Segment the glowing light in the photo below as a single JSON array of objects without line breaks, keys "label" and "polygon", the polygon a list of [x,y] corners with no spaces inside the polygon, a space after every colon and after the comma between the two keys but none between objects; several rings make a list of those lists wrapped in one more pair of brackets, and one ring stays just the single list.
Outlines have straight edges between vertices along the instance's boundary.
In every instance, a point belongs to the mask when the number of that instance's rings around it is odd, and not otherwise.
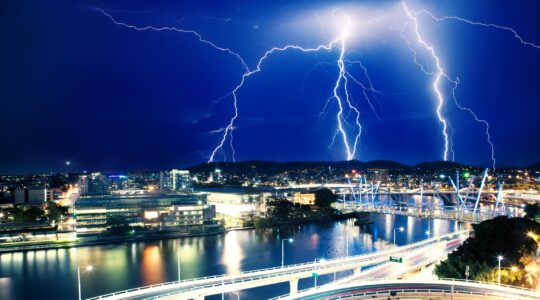
[{"label": "glowing light", "polygon": [[[348,81],[346,75],[347,73],[344,61],[346,49],[346,42],[347,38],[350,34],[352,28],[350,19],[347,18],[346,25],[339,36],[327,44],[316,46],[318,47],[308,48],[296,45],[288,45],[281,47],[274,47],[264,53],[253,70],[248,70],[243,74],[239,84],[227,95],[231,95],[234,100],[234,115],[230,120],[228,124],[223,131],[223,134],[218,144],[212,152],[208,162],[214,162],[218,153],[223,153],[223,148],[228,138],[230,147],[232,151],[232,160],[235,161],[235,152],[233,144],[233,134],[235,121],[238,117],[238,109],[237,102],[238,92],[243,86],[247,78],[261,71],[262,64],[268,59],[270,55],[276,52],[281,52],[289,50],[296,50],[304,52],[317,52],[323,50],[332,51],[336,44],[341,44],[339,57],[337,63],[339,70],[339,74],[333,89],[333,97],[338,104],[339,110],[336,116],[338,127],[337,133],[339,133],[343,139],[344,146],[346,151],[346,160],[352,160],[355,156],[359,138],[361,134],[361,126],[359,122],[360,113],[356,107],[351,102],[347,86]],[[355,121],[355,125],[358,130],[353,139],[352,145],[343,126],[345,119],[343,115],[345,105],[356,114]],[[344,90],[345,97],[340,96],[340,87]]]},{"label": "glowing light", "polygon": [[[413,26],[413,30],[418,43],[424,47],[429,52],[435,63],[436,68],[436,72],[432,73],[426,71],[416,60],[416,52],[410,48],[415,55],[415,61],[426,74],[433,74],[435,78],[432,84],[432,87],[438,102],[436,110],[437,117],[443,128],[442,133],[444,137],[444,145],[443,160],[448,161],[449,145],[448,122],[442,114],[442,110],[445,103],[443,94],[441,91],[439,86],[443,78],[448,78],[441,65],[440,60],[435,51],[433,46],[430,45],[424,40],[419,31],[418,21],[416,18],[403,1],[402,6],[407,16],[411,21]],[[404,29],[407,25],[409,24],[405,24]]]},{"label": "glowing light", "polygon": [[499,25],[491,23],[485,23],[471,20],[456,16],[449,16],[437,17],[432,13],[424,9],[415,12],[415,14],[423,14],[427,15],[436,21],[439,22],[447,20],[453,20],[463,22],[472,25],[486,27],[493,28],[506,31],[512,33],[517,40],[522,44],[536,48],[540,50],[540,45],[535,44],[527,41],[522,38],[517,32],[517,31],[510,27],[504,26]]}]

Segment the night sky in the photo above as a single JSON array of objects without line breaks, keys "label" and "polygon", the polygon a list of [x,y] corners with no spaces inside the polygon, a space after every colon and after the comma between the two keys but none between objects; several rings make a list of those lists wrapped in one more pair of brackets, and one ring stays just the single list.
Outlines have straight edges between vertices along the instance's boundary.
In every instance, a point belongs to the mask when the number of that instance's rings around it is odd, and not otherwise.
[{"label": "night sky", "polygon": [[[347,59],[362,62],[367,69],[374,87],[381,92],[372,99],[375,113],[364,98],[358,85],[350,84],[350,94],[360,111],[363,130],[356,158],[363,161],[385,159],[411,164],[441,159],[444,143],[435,110],[437,104],[431,85],[434,77],[420,71],[400,32],[405,17],[399,1],[257,1],[168,1],[102,1],[2,1],[0,9],[0,125],[2,136],[0,147],[0,174],[45,171],[112,170],[154,170],[184,167],[207,161],[233,113],[232,98],[228,96],[211,107],[214,101],[227,94],[239,83],[244,71],[237,58],[199,41],[193,34],[168,31],[138,31],[116,25],[98,9],[104,9],[118,21],[138,26],[173,27],[195,30],[208,40],[241,55],[250,68],[254,68],[259,58],[270,48],[290,44],[312,47],[330,42],[338,34],[332,14],[338,8],[361,25],[353,32],[347,46]],[[436,51],[447,74],[460,82],[456,95],[461,104],[474,110],[478,117],[489,122],[498,166],[522,166],[540,162],[540,49],[522,44],[510,32],[452,21],[437,22],[424,15],[419,15],[419,30]],[[271,54],[260,72],[248,78],[238,93],[239,117],[236,122],[233,141],[237,160],[345,160],[343,144],[339,137],[330,145],[336,129],[336,103],[331,101],[324,116],[320,114],[332,92],[339,71],[336,62],[340,51],[305,53],[293,50]],[[469,1],[410,1],[406,4],[413,10],[427,9],[439,16],[455,15],[472,20],[513,27],[525,41],[540,44],[540,1],[534,1]],[[490,148],[485,137],[485,126],[454,105],[449,84],[442,83],[446,104],[442,109],[451,126],[456,161],[491,167]],[[428,69],[434,67],[425,52],[419,52],[417,57]],[[354,65],[347,69],[355,77],[365,81],[362,69]],[[232,160],[228,139],[219,159]],[[65,161],[73,162],[68,169]]]}]

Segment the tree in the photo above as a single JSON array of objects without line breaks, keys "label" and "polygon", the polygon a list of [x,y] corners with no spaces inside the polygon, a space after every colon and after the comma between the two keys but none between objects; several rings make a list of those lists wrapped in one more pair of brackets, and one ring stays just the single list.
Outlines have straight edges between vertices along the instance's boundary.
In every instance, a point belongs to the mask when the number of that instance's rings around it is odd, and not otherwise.
[{"label": "tree", "polygon": [[62,215],[65,215],[67,212],[67,207],[64,207],[52,201],[48,201],[50,202],[47,202],[47,209],[48,213],[47,216],[50,222],[51,221],[55,221],[57,224],[61,219]]},{"label": "tree", "polygon": [[326,188],[318,189],[315,193],[315,204],[320,207],[322,208],[326,208],[331,207],[332,203],[336,202],[337,200],[337,195],[333,193],[330,189]]},{"label": "tree", "polygon": [[[502,216],[473,225],[474,233],[474,237],[470,237],[455,251],[449,254],[447,259],[439,264],[435,269],[436,275],[442,278],[455,278],[464,279],[466,267],[469,267],[469,279],[484,280],[493,280],[494,269],[498,269],[498,263],[497,256],[503,255],[502,268],[507,270],[513,266],[519,270],[523,270],[523,257],[534,256],[538,247],[537,242],[527,234],[530,232],[540,232],[540,224],[532,220],[524,218],[509,218]],[[516,271],[501,273],[501,282],[508,284],[524,284],[525,280],[523,274]]]},{"label": "tree", "polygon": [[524,208],[525,216],[527,218],[535,220],[538,222],[540,222],[540,205],[537,203],[533,203],[535,204],[526,204]]},{"label": "tree", "polygon": [[8,214],[12,217],[15,222],[33,222],[41,220],[44,216],[44,212],[41,208],[34,206],[30,206],[32,207],[25,208],[17,207],[11,208],[7,210]]},{"label": "tree", "polygon": [[269,216],[270,217],[278,219],[284,219],[288,218],[292,210],[294,210],[294,206],[291,202],[286,199],[277,197],[271,197],[267,202],[267,212]]}]

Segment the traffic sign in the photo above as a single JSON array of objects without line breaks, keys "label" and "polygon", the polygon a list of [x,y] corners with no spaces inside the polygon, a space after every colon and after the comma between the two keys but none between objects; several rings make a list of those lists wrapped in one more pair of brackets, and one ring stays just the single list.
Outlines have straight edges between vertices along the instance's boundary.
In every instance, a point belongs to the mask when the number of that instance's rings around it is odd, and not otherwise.
[{"label": "traffic sign", "polygon": [[389,259],[392,262],[401,263],[403,262],[403,258],[402,257],[398,257],[390,256]]}]

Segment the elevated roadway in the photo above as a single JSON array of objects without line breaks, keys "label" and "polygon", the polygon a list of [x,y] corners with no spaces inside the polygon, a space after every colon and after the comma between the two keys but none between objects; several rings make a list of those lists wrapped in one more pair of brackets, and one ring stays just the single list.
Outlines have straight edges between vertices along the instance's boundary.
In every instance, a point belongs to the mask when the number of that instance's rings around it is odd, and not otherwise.
[{"label": "elevated roadway", "polygon": [[315,262],[311,262],[243,272],[238,274],[226,274],[165,283],[122,291],[91,298],[91,300],[104,299],[112,300],[121,299],[156,299],[160,298],[173,299],[204,299],[205,296],[236,291],[284,282],[289,282],[291,295],[297,293],[299,279],[311,277],[315,271],[319,275],[331,274],[344,271],[352,271],[356,275],[361,274],[361,269],[387,263],[390,256],[399,257],[416,253],[427,261],[431,261],[434,253],[443,255],[457,247],[468,235],[468,231],[458,232],[383,251],[354,256],[338,258]]},{"label": "elevated roadway", "polygon": [[326,285],[315,289],[306,290],[294,295],[286,295],[274,299],[292,300],[293,299],[311,300],[318,299],[379,299],[452,299],[456,300],[463,299],[528,299],[533,300],[540,299],[540,292],[532,290],[480,282],[448,279],[438,280],[414,280],[392,279],[379,279],[377,280],[363,281],[337,285],[333,284]]}]

